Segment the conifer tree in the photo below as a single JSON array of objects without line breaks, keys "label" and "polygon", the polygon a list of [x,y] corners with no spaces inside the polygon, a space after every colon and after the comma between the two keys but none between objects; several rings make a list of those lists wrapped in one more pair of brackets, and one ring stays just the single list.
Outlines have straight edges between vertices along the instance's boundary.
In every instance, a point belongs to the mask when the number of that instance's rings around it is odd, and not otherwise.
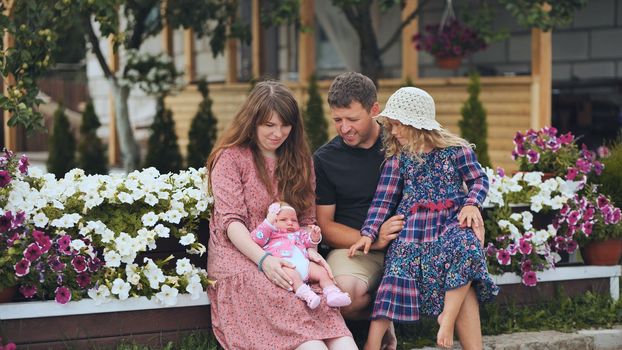
[{"label": "conifer tree", "polygon": [[312,75],[309,80],[308,93],[309,97],[307,103],[304,113],[304,125],[311,150],[313,152],[328,140],[328,124],[324,116],[322,99],[320,95],[316,76]]},{"label": "conifer tree", "polygon": [[199,108],[192,122],[188,137],[189,138],[187,162],[188,167],[200,168],[204,166],[207,158],[211,151],[217,136],[217,121],[212,111],[212,101],[209,95],[208,83],[204,80],[198,82],[198,89],[203,98],[199,106]]},{"label": "conifer tree", "polygon": [[164,103],[164,97],[162,96],[157,99],[156,113],[154,120],[151,126],[151,134],[148,140],[148,145],[147,154],[145,162],[145,167],[154,167],[162,173],[174,172],[179,171],[182,167],[182,159],[175,131],[175,125],[171,111],[165,108]]},{"label": "conifer tree", "polygon": [[71,131],[71,127],[63,106],[60,104],[54,114],[53,122],[54,122],[52,133],[48,140],[48,151],[49,153],[47,163],[48,172],[53,173],[57,178],[61,178],[70,170],[76,167],[75,160],[76,142]]},{"label": "conifer tree", "polygon": [[485,167],[492,167],[488,153],[487,136],[487,130],[486,111],[479,99],[480,87],[479,75],[476,72],[470,75],[470,81],[467,89],[469,93],[469,97],[462,106],[461,113],[463,118],[459,122],[461,136],[468,141],[476,145],[475,152],[480,164]]},{"label": "conifer tree", "polygon": [[87,175],[97,174],[108,174],[107,162],[104,145],[101,140],[97,135],[97,130],[101,125],[98,116],[96,115],[92,101],[89,100],[82,115],[82,123],[80,127],[80,140],[78,144],[78,167],[84,170]]}]

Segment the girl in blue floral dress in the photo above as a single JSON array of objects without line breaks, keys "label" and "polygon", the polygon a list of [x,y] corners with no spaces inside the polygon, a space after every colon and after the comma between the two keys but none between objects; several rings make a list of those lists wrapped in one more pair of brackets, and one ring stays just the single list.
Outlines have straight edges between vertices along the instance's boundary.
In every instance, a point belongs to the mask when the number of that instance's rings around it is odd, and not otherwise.
[{"label": "girl in blue floral dress", "polygon": [[420,315],[436,315],[440,326],[437,338],[438,345],[444,348],[452,348],[455,325],[464,350],[482,348],[478,303],[490,300],[499,291],[487,271],[485,255],[483,251],[483,222],[480,209],[488,190],[488,180],[468,142],[444,130],[435,119],[434,99],[426,92],[415,87],[405,87],[398,90],[390,97],[384,110],[378,117],[385,127],[383,139],[387,159],[361,234],[361,239],[349,249],[351,257],[360,249],[367,253],[372,243],[377,237],[381,224],[394,213],[405,215],[405,226],[389,247],[385,257],[384,274],[376,296],[369,333],[365,349],[379,349],[383,335],[391,322],[410,322],[419,320]]}]

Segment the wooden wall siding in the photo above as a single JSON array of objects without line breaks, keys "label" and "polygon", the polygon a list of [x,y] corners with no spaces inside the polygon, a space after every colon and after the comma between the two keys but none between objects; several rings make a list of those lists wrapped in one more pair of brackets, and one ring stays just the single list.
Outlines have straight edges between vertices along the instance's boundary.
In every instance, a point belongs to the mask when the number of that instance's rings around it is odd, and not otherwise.
[{"label": "wooden wall siding", "polygon": [[[532,126],[533,82],[531,77],[483,77],[480,98],[487,111],[489,152],[494,166],[500,166],[510,170],[515,170],[516,166],[510,157],[513,146],[512,140],[516,130],[524,131]],[[459,133],[458,122],[461,118],[460,110],[468,95],[467,90],[468,78],[426,78],[415,81],[415,85],[428,91],[435,99],[437,111],[437,118],[441,124],[453,132]],[[213,101],[213,111],[218,119],[218,127],[219,133],[226,127],[242,104],[250,88],[250,84],[210,84],[210,95]],[[190,85],[186,89],[175,96],[167,97],[166,105],[173,111],[176,124],[176,131],[182,152],[185,156],[188,141],[187,137],[191,122],[201,100],[201,96],[194,85]],[[402,85],[402,81],[394,80],[380,81],[379,100],[382,108],[390,95]],[[304,105],[306,98],[306,87],[296,83],[288,83],[297,99]],[[325,100],[330,81],[320,81],[319,85],[324,101],[324,111],[326,118],[330,118],[329,108]],[[329,137],[335,136],[335,130],[329,126]]]},{"label": "wooden wall siding", "polygon": [[162,347],[169,341],[179,340],[185,335],[197,330],[211,329],[209,305],[199,306],[107,313],[88,315],[80,315],[49,317],[15,320],[5,320],[0,323],[1,332],[7,339],[15,343],[19,349],[41,350],[48,349],[64,349],[68,348],[79,349],[97,349],[114,347],[121,342]]}]

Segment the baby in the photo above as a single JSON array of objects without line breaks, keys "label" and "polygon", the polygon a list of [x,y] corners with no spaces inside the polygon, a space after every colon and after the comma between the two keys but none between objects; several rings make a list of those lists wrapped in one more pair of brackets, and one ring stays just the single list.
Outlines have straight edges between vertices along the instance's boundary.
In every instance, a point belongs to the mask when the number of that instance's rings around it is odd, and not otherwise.
[{"label": "baby", "polygon": [[285,267],[283,268],[292,280],[296,297],[306,302],[310,309],[315,309],[320,303],[320,297],[304,282],[308,281],[319,282],[321,288],[326,296],[327,304],[332,307],[348,306],[351,302],[349,295],[343,292],[336,286],[325,268],[318,264],[309,260],[307,249],[315,249],[322,239],[319,227],[312,225],[301,230],[295,209],[287,203],[277,202],[270,205],[266,219],[251,233],[252,239],[266,251],[277,257],[284,259],[294,264],[295,269]]}]

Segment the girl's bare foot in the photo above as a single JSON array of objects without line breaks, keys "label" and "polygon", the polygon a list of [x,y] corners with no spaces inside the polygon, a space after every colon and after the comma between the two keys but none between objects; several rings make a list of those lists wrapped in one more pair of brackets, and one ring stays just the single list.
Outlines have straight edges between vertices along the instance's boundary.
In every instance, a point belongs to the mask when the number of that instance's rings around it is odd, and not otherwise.
[{"label": "girl's bare foot", "polygon": [[437,344],[439,347],[449,349],[453,347],[454,324],[449,320],[445,320],[442,313],[437,317],[437,321],[440,325],[439,330],[437,336]]}]

